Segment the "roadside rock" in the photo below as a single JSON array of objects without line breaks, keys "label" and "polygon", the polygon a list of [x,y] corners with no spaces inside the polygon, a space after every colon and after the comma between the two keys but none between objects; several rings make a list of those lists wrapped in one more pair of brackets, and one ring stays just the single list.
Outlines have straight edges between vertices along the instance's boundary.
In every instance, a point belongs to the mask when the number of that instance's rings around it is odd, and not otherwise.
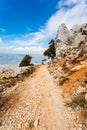
[{"label": "roadside rock", "polygon": [[29,68],[30,67],[17,67],[12,69],[6,70],[1,70],[0,73],[0,79],[4,79],[3,78],[7,79],[13,77],[17,77],[18,75],[27,73],[27,72]]},{"label": "roadside rock", "polygon": [[82,68],[84,68],[84,65],[79,65],[71,69],[72,73],[73,72],[80,70]]},{"label": "roadside rock", "polygon": [[39,119],[36,119],[34,123],[34,126],[37,127],[39,123]]}]

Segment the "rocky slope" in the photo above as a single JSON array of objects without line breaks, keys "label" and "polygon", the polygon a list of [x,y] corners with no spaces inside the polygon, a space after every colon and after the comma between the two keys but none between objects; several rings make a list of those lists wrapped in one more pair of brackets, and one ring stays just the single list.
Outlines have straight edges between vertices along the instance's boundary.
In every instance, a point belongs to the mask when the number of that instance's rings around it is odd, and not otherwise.
[{"label": "rocky slope", "polygon": [[86,52],[87,50],[87,24],[79,25],[72,26],[74,27],[70,30],[69,31],[65,24],[62,24],[59,28],[58,33],[57,31],[56,42],[56,56],[59,60],[60,59],[64,56],[67,56],[67,59],[69,59],[73,60],[74,58],[78,58],[81,54]]},{"label": "rocky slope", "polygon": [[15,86],[12,88],[8,88],[4,93],[3,92],[1,96],[3,99],[5,95],[8,99],[1,108],[0,115],[0,130],[43,130],[71,130],[77,128],[75,122],[75,116],[71,109],[65,107],[61,93],[60,88],[57,88],[56,84],[55,84],[53,79],[51,75],[50,75],[46,65],[40,65],[36,70],[31,76],[26,78],[23,82],[19,83]]},{"label": "rocky slope", "polygon": [[33,72],[35,68],[30,66],[31,67],[17,67],[13,69],[5,70],[0,70],[0,92],[2,92],[8,87],[14,86],[17,82],[22,81],[23,81],[24,78],[28,76]]},{"label": "rocky slope", "polygon": [[59,28],[56,38],[56,57],[54,61],[47,64],[49,65],[48,67],[50,72],[53,76],[59,88],[60,85],[62,92],[62,94],[66,103],[67,107],[71,107],[75,112],[77,116],[77,120],[76,122],[78,126],[81,126],[81,130],[86,130],[87,128],[87,24],[80,25],[76,25],[70,30],[68,30],[65,24],[62,24]]},{"label": "rocky slope", "polygon": [[76,117],[75,124],[75,129],[80,130],[78,129],[82,130],[86,130],[87,128],[87,81],[86,83],[87,79],[87,60],[82,62],[79,64],[70,64],[72,67],[73,71],[70,70],[65,68],[65,66],[63,66],[64,62],[65,59],[61,59],[59,62],[59,60],[51,62],[48,63],[48,68],[50,73],[54,78],[57,85],[57,88],[60,88],[62,93],[63,99],[65,102],[67,108],[71,108],[75,113]]}]

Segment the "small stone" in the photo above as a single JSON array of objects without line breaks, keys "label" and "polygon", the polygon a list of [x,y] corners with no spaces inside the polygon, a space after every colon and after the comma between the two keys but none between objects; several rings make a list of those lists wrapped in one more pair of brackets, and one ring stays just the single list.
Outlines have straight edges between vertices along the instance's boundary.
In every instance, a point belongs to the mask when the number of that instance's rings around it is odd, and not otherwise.
[{"label": "small stone", "polygon": [[39,124],[39,119],[36,119],[34,123],[34,125],[36,128]]}]

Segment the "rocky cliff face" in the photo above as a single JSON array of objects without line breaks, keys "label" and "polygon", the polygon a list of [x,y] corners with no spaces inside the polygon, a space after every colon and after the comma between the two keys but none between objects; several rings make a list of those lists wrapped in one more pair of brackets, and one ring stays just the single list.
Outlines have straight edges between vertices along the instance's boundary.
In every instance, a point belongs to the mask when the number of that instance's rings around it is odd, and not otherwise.
[{"label": "rocky cliff face", "polygon": [[81,54],[87,51],[87,24],[79,25],[72,26],[74,27],[70,30],[69,31],[65,24],[61,24],[57,33],[56,40],[56,56],[59,60],[60,59],[64,56],[66,56],[66,59],[70,60],[68,59],[70,59],[74,60],[72,59],[79,57],[79,55],[83,55]]}]

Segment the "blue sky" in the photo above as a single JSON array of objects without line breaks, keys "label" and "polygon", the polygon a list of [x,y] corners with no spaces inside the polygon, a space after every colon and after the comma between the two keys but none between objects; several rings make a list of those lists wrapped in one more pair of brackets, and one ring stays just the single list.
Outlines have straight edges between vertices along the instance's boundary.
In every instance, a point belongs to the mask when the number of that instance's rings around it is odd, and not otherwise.
[{"label": "blue sky", "polygon": [[[34,31],[38,31],[38,29],[40,26],[44,26],[44,24],[49,17],[54,13],[56,12],[56,8],[55,8],[58,1],[56,0],[55,1],[55,2],[48,0],[0,0],[1,3],[0,4],[1,5],[0,10],[0,26],[4,28],[6,28],[6,30],[5,34],[9,35],[12,34],[24,34]],[[1,35],[1,31],[0,33]]]},{"label": "blue sky", "polygon": [[62,24],[60,23],[64,23],[66,24],[68,28],[70,28],[75,24],[80,24],[87,23],[87,0],[0,0],[0,52],[9,53],[22,53],[39,54],[43,53],[44,50],[48,47],[48,43],[51,39],[55,38],[58,27]]}]

